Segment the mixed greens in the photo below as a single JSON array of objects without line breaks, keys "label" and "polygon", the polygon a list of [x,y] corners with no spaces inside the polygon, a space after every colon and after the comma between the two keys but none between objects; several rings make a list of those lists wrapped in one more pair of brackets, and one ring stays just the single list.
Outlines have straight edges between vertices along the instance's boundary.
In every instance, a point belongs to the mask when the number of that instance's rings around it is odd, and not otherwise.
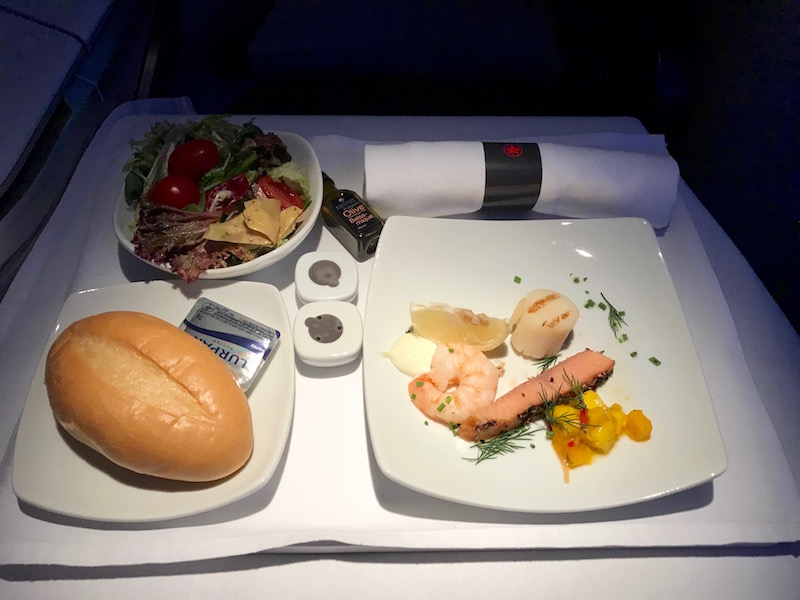
[{"label": "mixed greens", "polygon": [[251,121],[241,125],[233,124],[220,115],[212,115],[200,120],[177,124],[164,121],[154,124],[142,139],[131,141],[132,156],[124,166],[126,203],[135,216],[132,224],[134,252],[144,259],[167,267],[186,281],[194,281],[206,270],[247,262],[281,245],[292,233],[310,201],[309,183],[300,167],[294,162],[284,142],[274,132],[265,133]]}]

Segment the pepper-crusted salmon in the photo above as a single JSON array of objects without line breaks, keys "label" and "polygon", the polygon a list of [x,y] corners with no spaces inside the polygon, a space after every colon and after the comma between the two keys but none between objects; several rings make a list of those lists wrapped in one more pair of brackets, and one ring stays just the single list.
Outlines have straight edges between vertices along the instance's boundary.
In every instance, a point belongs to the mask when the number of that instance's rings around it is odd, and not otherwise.
[{"label": "pepper-crusted salmon", "polygon": [[570,379],[581,385],[583,389],[593,389],[608,377],[612,372],[615,364],[614,360],[597,351],[587,349],[572,356],[524,382],[495,400],[491,405],[478,410],[462,422],[457,430],[458,436],[468,441],[477,441],[489,439],[540,417],[540,412],[536,409],[542,404],[543,398],[550,399],[573,394]]}]

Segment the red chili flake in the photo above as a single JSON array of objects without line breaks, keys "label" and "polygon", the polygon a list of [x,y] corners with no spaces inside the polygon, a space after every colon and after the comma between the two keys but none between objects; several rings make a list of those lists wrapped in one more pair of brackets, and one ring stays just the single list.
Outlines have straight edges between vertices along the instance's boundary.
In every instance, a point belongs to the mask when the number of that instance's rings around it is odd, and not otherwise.
[{"label": "red chili flake", "polygon": [[569,440],[568,444],[567,442],[568,447],[574,447],[574,440]]},{"label": "red chili flake", "polygon": [[587,409],[581,409],[579,416],[580,423],[585,425],[589,423],[588,414],[588,413]]}]

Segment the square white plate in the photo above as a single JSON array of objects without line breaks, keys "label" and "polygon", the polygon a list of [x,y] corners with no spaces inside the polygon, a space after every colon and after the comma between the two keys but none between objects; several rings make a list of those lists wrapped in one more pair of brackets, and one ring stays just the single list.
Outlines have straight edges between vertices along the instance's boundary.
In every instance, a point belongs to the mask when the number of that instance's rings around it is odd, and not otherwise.
[{"label": "square white plate", "polygon": [[[392,217],[386,222],[376,254],[366,306],[363,364],[367,421],[374,455],[382,472],[393,481],[431,496],[470,505],[521,512],[575,512],[620,506],[664,496],[705,483],[726,471],[727,459],[708,390],[680,304],[651,226],[644,220],[627,218],[567,221],[504,221]],[[653,422],[652,439],[638,444],[624,436],[607,456],[598,456],[591,465],[571,470],[568,484],[557,456],[541,430],[520,451],[476,464],[477,451],[442,425],[427,421],[409,400],[407,389],[410,378],[396,369],[385,354],[410,326],[409,305],[412,301],[444,303],[503,318],[509,318],[519,299],[535,288],[553,289],[571,298],[582,313],[562,352],[562,359],[587,347],[604,352],[616,361],[614,373],[597,391],[608,405],[619,402],[626,412],[639,407]],[[490,356],[505,365],[498,395],[539,372],[537,366],[515,354],[508,341]],[[588,300],[601,301],[601,291],[617,309],[625,312],[627,341],[620,342],[608,326],[608,310],[583,307]],[[651,355],[662,361],[659,367],[649,361]]]},{"label": "square white plate", "polygon": [[[268,284],[239,281],[187,285],[180,282],[155,281],[128,284],[75,293],[67,298],[36,371],[18,429],[13,464],[13,489],[20,500],[51,512],[93,520],[124,522],[145,522],[187,516],[222,506],[251,494],[266,484],[272,476],[281,458],[290,428],[294,402],[295,368],[292,334],[285,306],[277,288]],[[280,331],[280,340],[248,392],[254,427],[254,450],[249,462],[233,476],[211,484],[195,484],[171,481],[139,475],[115,465],[98,454],[73,440],[58,427],[51,411],[44,383],[44,370],[47,351],[57,335],[72,322],[90,315],[111,310],[132,310],[149,313],[179,326],[201,295]]]}]

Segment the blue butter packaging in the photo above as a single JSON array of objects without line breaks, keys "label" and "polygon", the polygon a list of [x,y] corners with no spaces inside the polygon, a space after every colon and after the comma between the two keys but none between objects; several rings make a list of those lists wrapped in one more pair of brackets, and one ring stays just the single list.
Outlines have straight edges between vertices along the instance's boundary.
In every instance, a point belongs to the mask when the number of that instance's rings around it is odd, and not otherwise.
[{"label": "blue butter packaging", "polygon": [[255,321],[239,313],[206,298],[200,298],[179,327],[202,342],[227,364],[242,389],[247,391],[262,367],[279,342],[280,332],[273,328]]}]

